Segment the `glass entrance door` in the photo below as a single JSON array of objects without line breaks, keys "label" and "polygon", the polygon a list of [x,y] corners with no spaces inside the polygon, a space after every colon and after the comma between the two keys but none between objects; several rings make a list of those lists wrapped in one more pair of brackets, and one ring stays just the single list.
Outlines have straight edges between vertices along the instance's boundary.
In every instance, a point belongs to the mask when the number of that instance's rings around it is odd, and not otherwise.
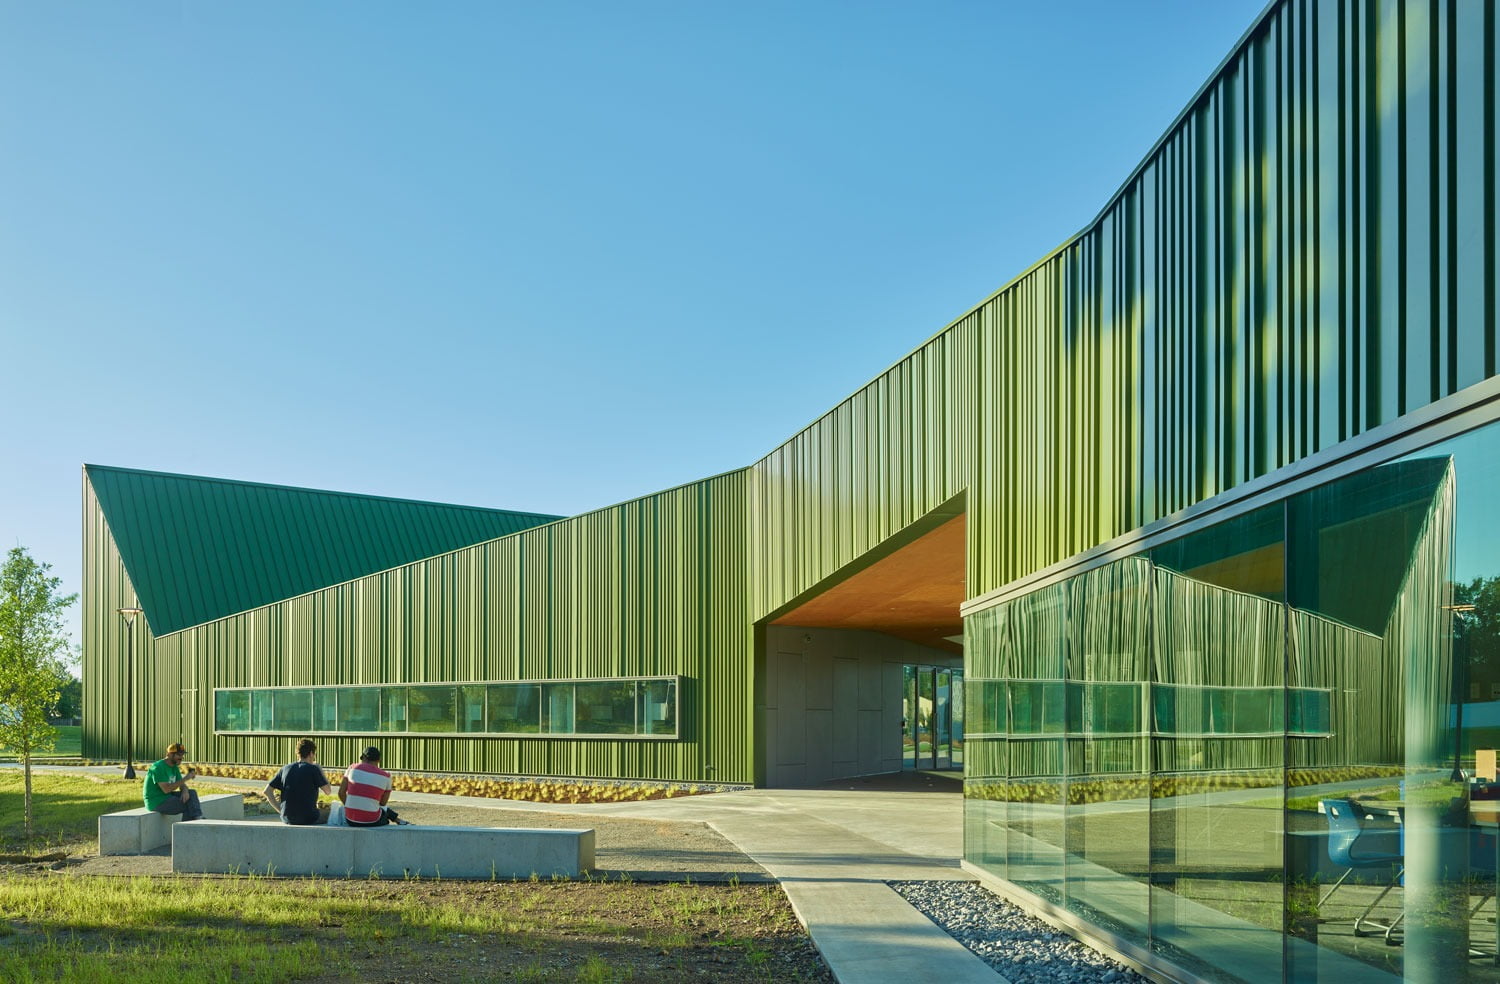
[{"label": "glass entrance door", "polygon": [[909,770],[942,770],[961,769],[963,761],[962,746],[962,680],[962,669],[912,664],[903,667],[903,768]]}]

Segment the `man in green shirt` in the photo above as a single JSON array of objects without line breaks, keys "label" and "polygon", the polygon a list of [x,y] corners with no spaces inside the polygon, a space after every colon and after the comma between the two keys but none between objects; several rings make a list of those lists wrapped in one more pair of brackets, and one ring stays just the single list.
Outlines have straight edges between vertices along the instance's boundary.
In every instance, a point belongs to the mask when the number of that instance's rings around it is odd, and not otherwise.
[{"label": "man in green shirt", "polygon": [[196,776],[196,770],[190,767],[186,775],[181,772],[180,765],[186,753],[185,747],[180,743],[173,743],[167,747],[165,757],[153,763],[147,771],[143,786],[144,807],[166,815],[182,815],[183,821],[199,820],[203,815],[196,790],[189,789],[186,782]]}]

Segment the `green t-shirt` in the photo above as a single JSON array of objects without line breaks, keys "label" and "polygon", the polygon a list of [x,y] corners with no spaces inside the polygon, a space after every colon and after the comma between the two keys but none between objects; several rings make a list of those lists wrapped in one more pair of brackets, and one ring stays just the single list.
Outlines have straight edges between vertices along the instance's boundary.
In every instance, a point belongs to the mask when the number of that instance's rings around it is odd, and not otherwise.
[{"label": "green t-shirt", "polygon": [[161,803],[170,797],[181,794],[162,792],[158,782],[174,783],[181,779],[182,775],[180,768],[171,764],[164,758],[153,763],[147,771],[143,786],[144,802],[145,808],[154,810]]}]

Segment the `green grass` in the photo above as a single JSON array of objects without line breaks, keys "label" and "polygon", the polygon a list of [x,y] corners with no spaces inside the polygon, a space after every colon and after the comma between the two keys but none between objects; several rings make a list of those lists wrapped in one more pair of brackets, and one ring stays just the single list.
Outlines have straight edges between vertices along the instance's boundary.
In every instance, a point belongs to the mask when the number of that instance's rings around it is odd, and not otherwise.
[{"label": "green grass", "polygon": [[[19,877],[0,879],[0,919],[21,927],[0,950],[0,980],[19,982],[143,982],[160,980],[166,968],[171,976],[189,974],[194,981],[276,983],[344,967],[348,960],[327,950],[316,936],[301,931],[316,927],[305,894],[268,892],[253,882],[229,893],[212,881],[194,883],[136,878],[45,879]],[[327,916],[330,911],[366,924],[365,939],[373,938],[374,913],[364,914],[355,900],[336,907],[320,899],[317,914]]]},{"label": "green grass", "polygon": [[[212,982],[334,980],[399,979],[414,971],[452,982],[506,980],[579,984],[610,984],[662,978],[663,963],[697,959],[697,972],[668,975],[672,979],[779,980],[802,976],[771,971],[773,938],[801,933],[783,903],[765,908],[777,892],[761,887],[699,890],[734,896],[723,901],[723,933],[694,920],[660,936],[632,923],[631,913],[658,896],[674,908],[683,886],[492,883],[483,884],[307,879],[71,876],[0,875],[0,979],[7,982],[78,981],[117,984],[151,984],[177,976]],[[522,916],[516,902],[542,893],[544,911]],[[380,954],[378,969],[366,962],[371,954]]]},{"label": "green grass", "polygon": [[[78,758],[81,754],[81,726],[56,726],[57,738],[54,748],[43,753],[34,755],[33,759],[64,758]],[[0,757],[9,758],[15,758],[17,754],[0,745]]]},{"label": "green grass", "polygon": [[[36,833],[30,851],[65,850],[71,853],[90,852],[97,849],[97,824],[99,815],[142,806],[142,777],[129,781],[119,776],[75,775],[50,772],[32,773],[33,817]],[[0,769],[0,850],[11,852],[24,850],[24,776],[20,769]],[[194,783],[200,794],[212,792],[245,793],[244,789]]]},{"label": "green grass", "polygon": [[61,757],[76,757],[81,755],[81,726],[73,725],[71,726],[57,726],[58,737],[55,748],[51,754]]}]

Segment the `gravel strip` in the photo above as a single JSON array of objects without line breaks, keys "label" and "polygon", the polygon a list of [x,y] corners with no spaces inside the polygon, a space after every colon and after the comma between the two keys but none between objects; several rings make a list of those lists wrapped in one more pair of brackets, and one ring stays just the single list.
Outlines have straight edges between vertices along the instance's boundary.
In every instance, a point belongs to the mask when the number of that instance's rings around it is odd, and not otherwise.
[{"label": "gravel strip", "polygon": [[1145,984],[1147,979],[974,883],[939,881],[907,881],[889,883],[898,894],[1014,984]]}]

